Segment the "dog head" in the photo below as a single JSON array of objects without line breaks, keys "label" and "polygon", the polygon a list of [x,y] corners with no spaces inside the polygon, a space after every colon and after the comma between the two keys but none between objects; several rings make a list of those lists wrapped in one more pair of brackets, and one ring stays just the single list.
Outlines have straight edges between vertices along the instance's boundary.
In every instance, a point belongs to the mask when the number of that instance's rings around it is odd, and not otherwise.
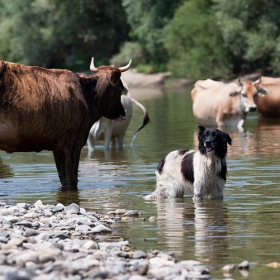
[{"label": "dog head", "polygon": [[215,129],[206,129],[206,128],[202,126],[198,126],[198,130],[199,150],[202,154],[214,153],[221,158],[225,157],[227,153],[227,144],[231,145],[232,141],[228,133],[220,131],[221,130]]}]

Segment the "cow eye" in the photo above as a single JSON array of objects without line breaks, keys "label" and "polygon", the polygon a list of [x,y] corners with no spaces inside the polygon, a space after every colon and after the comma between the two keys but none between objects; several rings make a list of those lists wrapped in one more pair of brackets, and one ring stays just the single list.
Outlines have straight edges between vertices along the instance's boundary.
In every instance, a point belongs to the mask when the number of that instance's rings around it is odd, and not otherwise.
[{"label": "cow eye", "polygon": [[246,93],[242,93],[243,98],[244,97],[247,97]]}]

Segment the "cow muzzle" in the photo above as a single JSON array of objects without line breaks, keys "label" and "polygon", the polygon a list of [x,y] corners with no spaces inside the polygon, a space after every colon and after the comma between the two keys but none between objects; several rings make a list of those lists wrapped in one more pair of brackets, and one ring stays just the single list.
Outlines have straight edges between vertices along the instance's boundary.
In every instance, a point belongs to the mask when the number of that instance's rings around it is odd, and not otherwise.
[{"label": "cow muzzle", "polygon": [[255,107],[257,106],[250,106],[248,109],[249,112],[255,112],[257,108]]}]

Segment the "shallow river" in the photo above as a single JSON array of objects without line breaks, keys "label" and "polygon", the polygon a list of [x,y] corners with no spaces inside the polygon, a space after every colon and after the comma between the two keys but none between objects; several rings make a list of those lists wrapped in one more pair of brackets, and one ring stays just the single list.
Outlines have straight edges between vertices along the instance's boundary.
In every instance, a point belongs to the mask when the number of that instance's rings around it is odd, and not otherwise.
[{"label": "shallow river", "polygon": [[[0,151],[0,177],[1,182],[0,199],[9,203],[27,202],[32,203],[40,199],[46,204],[55,204],[59,201],[65,205],[75,202],[86,209],[103,213],[120,208],[141,211],[146,221],[134,220],[117,224],[113,233],[108,239],[123,237],[138,249],[146,251],[157,249],[175,253],[178,259],[192,259],[199,260],[210,267],[211,273],[215,278],[220,279],[224,277],[221,271],[222,265],[248,260],[252,266],[247,277],[236,270],[231,278],[241,279],[279,279],[280,268],[272,268],[265,266],[272,262],[280,262],[280,197],[280,121],[268,121],[258,118],[257,114],[248,115],[243,131],[224,129],[232,136],[233,143],[228,152],[228,177],[224,194],[224,201],[220,202],[207,199],[200,203],[193,203],[191,195],[181,199],[167,200],[162,202],[146,201],[141,197],[155,190],[155,170],[159,161],[171,150],[196,147],[196,123],[192,113],[190,94],[190,88],[161,90],[154,87],[152,90],[144,89],[131,89],[131,94],[144,104],[148,110],[152,122],[138,134],[133,147],[129,146],[133,134],[142,121],[142,113],[138,107],[134,107],[134,116],[125,138],[125,146],[122,151],[112,150],[104,152],[100,141],[93,153],[89,155],[86,146],[82,151],[79,170],[79,191],[61,192],[52,154],[46,151],[39,153],[26,153],[6,154]],[[146,220],[151,216],[158,217],[153,223]]]}]

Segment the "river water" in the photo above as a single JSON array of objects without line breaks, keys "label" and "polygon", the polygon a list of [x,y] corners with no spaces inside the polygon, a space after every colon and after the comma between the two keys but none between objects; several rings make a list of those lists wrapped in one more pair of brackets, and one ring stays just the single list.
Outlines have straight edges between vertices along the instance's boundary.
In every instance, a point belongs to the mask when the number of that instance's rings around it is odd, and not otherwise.
[{"label": "river water", "polygon": [[[59,201],[65,205],[74,202],[89,210],[98,212],[103,214],[118,208],[141,211],[146,221],[140,219],[117,223],[111,235],[103,238],[112,239],[122,237],[130,241],[131,245],[146,252],[153,249],[158,249],[173,252],[179,260],[190,259],[199,260],[209,267],[213,276],[217,279],[224,278],[221,269],[225,264],[233,263],[237,264],[246,259],[252,264],[248,275],[235,271],[231,278],[238,279],[279,279],[280,268],[269,268],[267,264],[280,261],[280,140],[280,120],[266,120],[258,118],[256,113],[247,116],[242,133],[236,129],[225,129],[234,141],[228,150],[228,178],[224,193],[224,201],[213,201],[206,199],[199,203],[193,203],[190,194],[183,199],[172,199],[161,201],[145,201],[142,197],[155,189],[155,172],[158,162],[169,152],[176,149],[196,148],[197,125],[192,113],[190,94],[191,88],[161,90],[160,88],[146,89],[131,89],[131,94],[145,105],[152,121],[138,135],[132,148],[130,144],[134,132],[142,123],[142,112],[134,106],[134,115],[125,138],[125,145],[122,151],[115,150],[103,151],[101,142],[97,143],[96,150],[89,154],[86,146],[82,151],[79,170],[79,191],[61,192],[52,154],[46,151],[39,153],[23,153],[7,154],[0,151],[0,176],[1,180],[0,199],[12,204],[23,202],[34,203],[40,198],[44,204],[55,204]],[[153,221],[146,220],[152,216],[158,217]]]}]

